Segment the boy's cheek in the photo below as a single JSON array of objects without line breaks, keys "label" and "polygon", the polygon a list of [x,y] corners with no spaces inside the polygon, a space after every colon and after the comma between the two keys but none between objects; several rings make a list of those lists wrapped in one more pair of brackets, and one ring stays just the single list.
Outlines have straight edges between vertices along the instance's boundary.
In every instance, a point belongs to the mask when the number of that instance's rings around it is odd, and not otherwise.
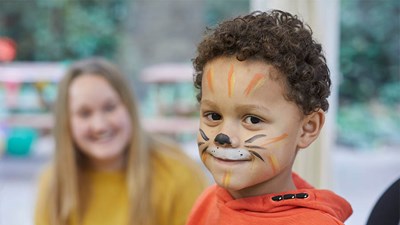
[{"label": "boy's cheek", "polygon": [[215,133],[210,127],[203,125],[205,124],[200,124],[200,127],[197,136],[197,141],[199,154],[203,163],[205,164],[208,157],[212,157],[206,152],[206,149],[210,147],[210,145],[213,145],[213,141],[215,137],[214,133]]},{"label": "boy's cheek", "polygon": [[208,126],[201,122],[200,121],[200,126],[197,138],[198,142],[205,142],[208,144],[209,144],[213,143],[213,139],[214,141],[216,130],[211,127]]}]

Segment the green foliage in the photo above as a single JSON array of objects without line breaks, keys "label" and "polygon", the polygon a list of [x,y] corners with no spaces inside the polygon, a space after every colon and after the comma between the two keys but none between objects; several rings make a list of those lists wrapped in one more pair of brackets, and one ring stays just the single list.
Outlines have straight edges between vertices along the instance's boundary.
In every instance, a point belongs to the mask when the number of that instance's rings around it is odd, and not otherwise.
[{"label": "green foliage", "polygon": [[247,14],[249,11],[250,1],[248,0],[232,0],[228,2],[229,1],[223,0],[207,0],[205,1],[206,5],[206,22],[207,26],[213,26],[222,21],[226,19],[229,19],[235,17],[239,15]]},{"label": "green foliage", "polygon": [[400,60],[400,1],[396,0],[377,0],[373,1],[365,0],[342,0],[341,15],[341,35],[340,58],[340,66],[343,77],[339,92],[341,102],[367,102],[380,96],[380,87],[395,82],[399,82]]},{"label": "green foliage", "polygon": [[373,103],[375,104],[356,104],[340,107],[338,114],[338,142],[342,144],[360,149],[376,149],[385,146],[400,146],[400,115],[398,111],[389,109],[381,104]]},{"label": "green foliage", "polygon": [[0,36],[7,36],[13,39],[17,42],[18,48],[17,60],[31,61],[42,60],[50,61],[71,60],[94,55],[99,55],[112,58],[116,52],[117,46],[121,31],[121,23],[124,18],[127,1],[123,0],[95,1],[95,0],[78,1],[56,0],[58,1],[46,0],[33,0],[31,1],[10,1],[4,2],[0,8],[0,20],[3,21],[0,25]]},{"label": "green foliage", "polygon": [[341,0],[341,33],[340,56],[340,68],[343,76],[339,89],[338,138],[338,143],[363,149],[372,149],[382,146],[400,146],[400,44],[400,0]]},{"label": "green foliage", "polygon": [[383,88],[382,86],[379,92],[379,100],[386,105],[390,107],[392,106],[395,107],[400,107],[400,81],[396,82],[384,84]]}]

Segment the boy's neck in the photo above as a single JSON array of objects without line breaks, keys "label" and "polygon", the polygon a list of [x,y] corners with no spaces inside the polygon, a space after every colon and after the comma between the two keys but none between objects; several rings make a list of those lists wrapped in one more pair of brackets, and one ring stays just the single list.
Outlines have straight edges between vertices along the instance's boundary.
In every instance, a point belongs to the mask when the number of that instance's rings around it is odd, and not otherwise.
[{"label": "boy's neck", "polygon": [[292,176],[292,171],[290,167],[288,170],[281,171],[281,172],[271,179],[262,183],[246,188],[239,190],[228,190],[228,191],[232,196],[235,199],[257,196],[268,194],[285,192],[288,191],[295,190],[297,189],[293,181]]}]

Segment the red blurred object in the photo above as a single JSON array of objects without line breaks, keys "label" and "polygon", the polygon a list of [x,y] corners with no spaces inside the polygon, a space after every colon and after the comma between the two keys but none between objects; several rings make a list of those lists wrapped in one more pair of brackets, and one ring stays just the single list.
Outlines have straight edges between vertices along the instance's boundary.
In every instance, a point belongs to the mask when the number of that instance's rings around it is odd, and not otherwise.
[{"label": "red blurred object", "polygon": [[0,61],[3,62],[9,62],[15,59],[16,55],[16,44],[12,39],[5,37],[0,37]]}]

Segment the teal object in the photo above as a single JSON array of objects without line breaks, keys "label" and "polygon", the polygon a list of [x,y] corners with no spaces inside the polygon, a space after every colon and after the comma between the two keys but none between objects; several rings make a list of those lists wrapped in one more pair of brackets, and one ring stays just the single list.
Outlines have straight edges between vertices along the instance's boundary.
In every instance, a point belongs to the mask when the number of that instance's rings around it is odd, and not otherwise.
[{"label": "teal object", "polygon": [[6,147],[6,155],[21,156],[26,156],[30,154],[32,145],[36,140],[38,135],[36,130],[31,128],[17,127],[19,128],[12,128],[8,131]]}]

